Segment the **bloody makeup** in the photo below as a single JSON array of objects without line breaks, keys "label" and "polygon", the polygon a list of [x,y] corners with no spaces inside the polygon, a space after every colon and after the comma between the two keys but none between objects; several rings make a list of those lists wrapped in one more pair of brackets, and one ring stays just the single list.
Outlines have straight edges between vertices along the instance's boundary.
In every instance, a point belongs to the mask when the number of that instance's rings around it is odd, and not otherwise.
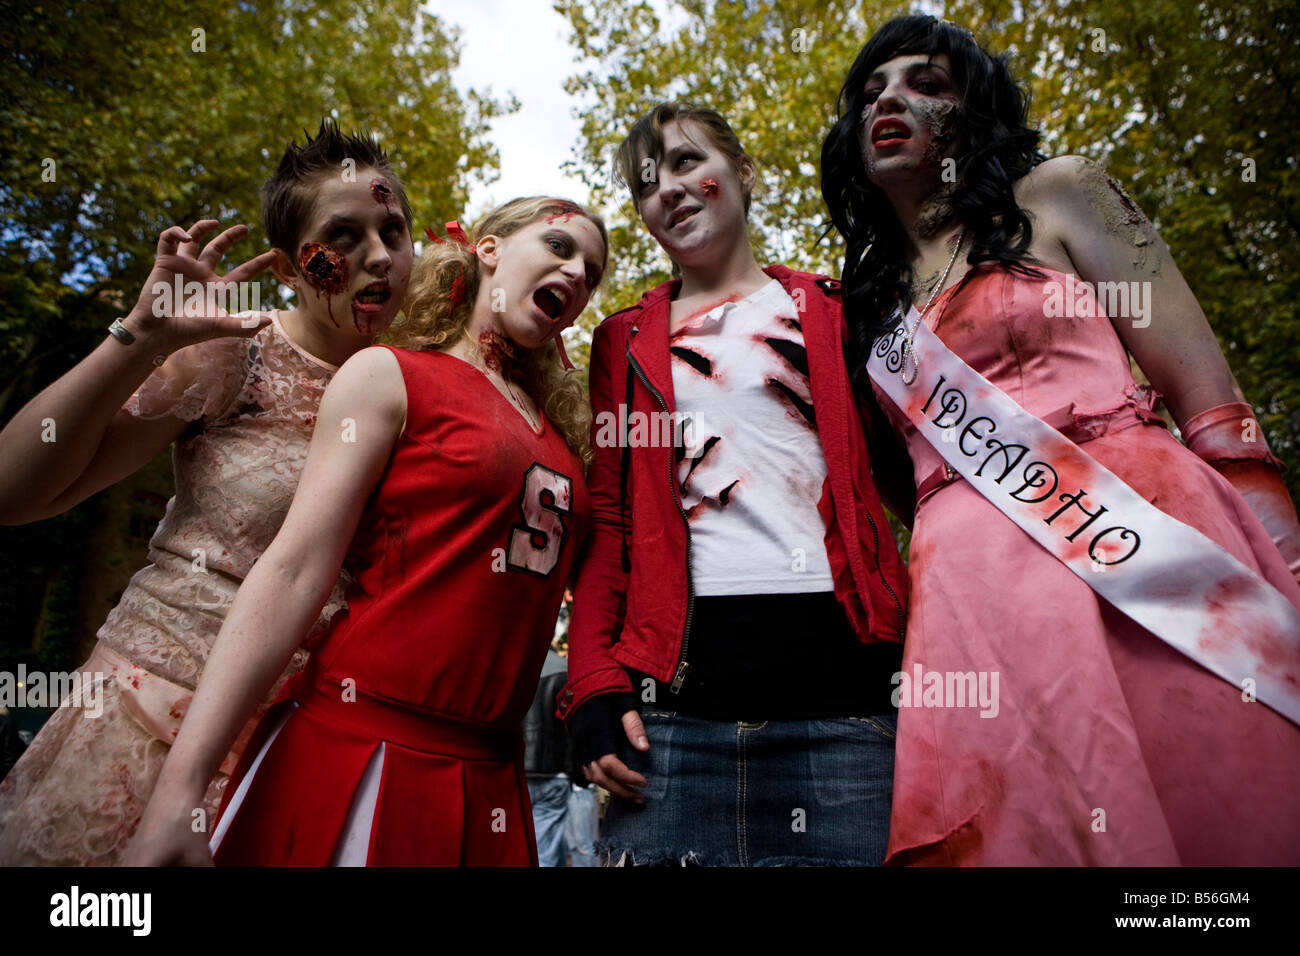
[{"label": "bloody makeup", "polygon": [[332,313],[332,296],[343,293],[347,288],[349,276],[349,268],[346,259],[335,250],[319,242],[309,242],[302,245],[299,255],[299,266],[305,278],[316,291],[327,297],[327,308],[332,322],[337,326],[337,322]]},{"label": "bloody makeup", "polygon": [[378,203],[391,210],[395,208],[395,198],[391,188],[386,181],[380,178],[375,178],[370,181],[369,186],[372,198]]},{"label": "bloody makeup", "polygon": [[498,372],[508,379],[520,380],[523,375],[521,363],[523,357],[521,349],[509,338],[494,330],[486,330],[478,338],[478,346],[485,364],[489,370]]}]

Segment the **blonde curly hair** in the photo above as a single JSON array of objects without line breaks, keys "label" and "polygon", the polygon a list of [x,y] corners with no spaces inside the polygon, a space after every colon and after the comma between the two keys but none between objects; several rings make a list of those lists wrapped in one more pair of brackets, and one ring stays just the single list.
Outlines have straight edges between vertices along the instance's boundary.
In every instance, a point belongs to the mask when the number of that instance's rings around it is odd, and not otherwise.
[{"label": "blonde curly hair", "polygon": [[[391,345],[417,350],[446,349],[465,337],[480,284],[479,260],[472,247],[453,241],[435,241],[423,252],[413,272],[403,310],[405,318],[391,330],[388,340]],[[587,397],[574,372],[563,368],[556,342],[552,340],[529,352],[522,361],[524,386],[586,467],[593,460],[590,445],[591,408]],[[608,257],[608,235],[601,217],[568,200],[551,197],[517,198],[495,208],[469,233],[472,242],[485,235],[505,237],[549,215],[580,214],[597,226]],[[463,286],[463,295],[454,294],[458,281]]]}]

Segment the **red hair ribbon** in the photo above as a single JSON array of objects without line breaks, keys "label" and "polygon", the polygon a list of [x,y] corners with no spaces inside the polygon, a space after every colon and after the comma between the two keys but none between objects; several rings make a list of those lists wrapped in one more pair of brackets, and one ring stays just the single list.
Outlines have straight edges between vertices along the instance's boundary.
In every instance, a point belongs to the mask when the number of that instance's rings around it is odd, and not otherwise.
[{"label": "red hair ribbon", "polygon": [[[444,224],[449,239],[469,248],[474,248],[463,228],[458,221],[451,221]],[[431,228],[425,228],[425,235],[437,245],[447,241],[438,237]]]},{"label": "red hair ribbon", "polygon": [[458,221],[450,221],[445,224],[448,237],[453,240],[467,247],[473,248],[474,244],[470,242],[464,230],[460,225]]},{"label": "red hair ribbon", "polygon": [[562,364],[566,370],[574,370],[575,366],[567,354],[561,334],[556,334],[555,341]]},{"label": "red hair ribbon", "polygon": [[[444,224],[449,238],[473,251],[475,247],[458,221],[449,221]],[[466,294],[466,282],[463,263],[461,273],[455,279],[448,297],[453,309],[464,301]],[[425,228],[425,234],[434,244],[441,244],[447,241],[439,238],[431,228]]]}]

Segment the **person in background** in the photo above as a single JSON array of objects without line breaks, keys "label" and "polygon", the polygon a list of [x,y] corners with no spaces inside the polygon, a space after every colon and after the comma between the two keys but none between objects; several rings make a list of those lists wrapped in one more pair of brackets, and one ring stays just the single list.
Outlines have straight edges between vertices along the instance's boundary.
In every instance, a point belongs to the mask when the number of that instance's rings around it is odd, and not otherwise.
[{"label": "person in background", "polygon": [[580,766],[575,763],[571,739],[563,723],[555,714],[555,701],[567,679],[567,663],[553,646],[548,650],[533,703],[524,719],[525,760],[540,867],[565,866],[568,818],[574,781],[582,779]]}]

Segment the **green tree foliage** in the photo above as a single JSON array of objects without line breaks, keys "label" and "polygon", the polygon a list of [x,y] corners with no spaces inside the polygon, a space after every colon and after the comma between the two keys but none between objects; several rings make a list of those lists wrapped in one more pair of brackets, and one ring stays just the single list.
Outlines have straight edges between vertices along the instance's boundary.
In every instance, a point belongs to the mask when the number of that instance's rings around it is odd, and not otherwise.
[{"label": "green tree foliage", "polygon": [[[1213,326],[1244,391],[1255,404],[1276,453],[1300,462],[1300,338],[1295,334],[1300,287],[1300,194],[1294,133],[1298,74],[1295,5],[1287,0],[1254,3],[1096,0],[958,0],[945,5],[945,17],[970,29],[988,50],[1010,53],[1016,75],[1032,90],[1031,121],[1044,131],[1047,154],[1079,153],[1104,162],[1155,222]],[[662,22],[648,3],[635,0],[557,0],[555,6],[572,24],[572,45],[593,65],[569,81],[569,90],[582,98],[583,137],[573,163],[597,196],[620,211],[612,232],[617,270],[600,300],[607,311],[629,305],[641,290],[666,276],[667,262],[635,220],[628,194],[610,184],[610,153],[638,115],[663,98],[691,99],[723,111],[763,169],[752,217],[759,258],[819,271],[838,271],[843,248],[831,237],[817,244],[826,222],[818,188],[820,144],[832,120],[838,87],[862,44],[878,26],[906,9],[883,1],[674,0]],[[1294,465],[1287,475],[1294,493],[1300,492],[1300,467]]]},{"label": "green tree foliage", "polygon": [[[458,62],[457,33],[411,0],[380,4],[354,0],[290,0],[236,3],[207,1],[128,4],[102,0],[65,0],[7,7],[0,21],[0,137],[6,146],[0,164],[0,287],[22,286],[19,297],[6,299],[0,367],[14,377],[79,329],[69,322],[69,289],[101,307],[89,309],[85,331],[98,333],[147,275],[159,231],[173,223],[185,226],[204,216],[249,223],[255,235],[233,255],[264,249],[257,192],[289,141],[316,130],[322,116],[333,116],[344,127],[376,131],[408,185],[419,223],[437,209],[462,207],[471,178],[491,180],[497,156],[485,136],[489,119],[514,105],[455,91],[450,74]],[[6,419],[17,408],[8,400],[0,413]]]},{"label": "green tree foliage", "polygon": [[[129,307],[150,267],[159,231],[206,217],[249,224],[253,234],[227,257],[237,262],[266,247],[259,223],[259,191],[289,141],[316,131],[322,117],[378,134],[409,190],[418,226],[430,221],[436,211],[464,207],[470,182],[494,179],[498,156],[486,137],[489,120],[517,105],[454,89],[450,73],[458,63],[458,32],[411,0],[272,0],[121,3],[114,0],[4,1],[0,10],[0,416],[5,422],[28,398],[79,360],[103,339],[108,322]],[[145,527],[126,528],[140,515],[121,509],[122,495],[113,509],[94,498],[65,517],[0,533],[0,605],[11,611],[0,634],[0,660],[32,655],[48,664],[74,664],[85,575],[115,573],[87,558],[91,539],[106,543],[117,564],[140,565]],[[272,305],[278,294],[269,273],[263,277],[263,305]],[[136,497],[167,491],[142,474]],[[103,607],[84,617],[103,621]]]}]

